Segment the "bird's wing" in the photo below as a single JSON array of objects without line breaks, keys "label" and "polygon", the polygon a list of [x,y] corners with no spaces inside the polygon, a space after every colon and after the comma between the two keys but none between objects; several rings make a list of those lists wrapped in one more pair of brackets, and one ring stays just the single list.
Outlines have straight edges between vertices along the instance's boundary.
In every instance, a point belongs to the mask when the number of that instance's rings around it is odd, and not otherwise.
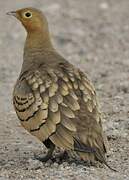
[{"label": "bird's wing", "polygon": [[[72,121],[75,116],[74,111],[79,110],[79,105],[77,101],[77,96],[70,89],[73,87],[68,87],[68,78],[66,77],[59,71],[54,70],[46,68],[46,69],[37,70],[32,72],[28,71],[22,74],[21,75],[15,86],[13,96],[13,101],[14,105],[17,115],[20,120],[22,124],[30,133],[38,138],[43,141],[51,137],[51,139],[57,146],[66,148],[71,149],[74,143],[73,138],[73,132],[77,131],[73,121]],[[63,135],[64,137],[64,143],[63,140]]]},{"label": "bird's wing", "polygon": [[[22,125],[33,135],[37,137],[42,141],[43,141],[49,138],[56,146],[68,149],[80,151],[89,151],[88,147],[92,147],[95,142],[97,147],[103,144],[102,133],[101,121],[97,103],[96,96],[94,88],[91,84],[87,78],[81,71],[66,63],[59,63],[55,69],[46,67],[42,69],[42,67],[35,71],[24,72],[20,77],[15,87],[13,100],[17,115],[21,121]],[[96,139],[96,137],[101,139]]]},{"label": "bird's wing", "polygon": [[[104,155],[106,151],[101,121],[101,116],[95,90],[93,86],[85,74],[78,69],[66,62],[63,63],[60,63],[56,73],[58,78],[59,91],[63,97],[63,104],[60,104],[60,108],[61,114],[62,115],[60,124],[57,126],[56,131],[50,138],[53,142],[53,143],[57,144],[57,139],[63,142],[63,139],[66,145],[66,141],[70,140],[72,142],[73,146],[70,147],[76,151],[84,152],[88,152],[102,154]],[[64,123],[71,124],[75,127],[75,131],[66,127],[64,129]],[[72,139],[67,137],[65,133],[70,134],[70,138],[72,135]],[[104,160],[104,156],[100,158]],[[60,91],[60,90],[60,88],[64,90]],[[70,114],[69,116],[69,112],[70,110]],[[65,131],[63,134],[63,130]],[[100,159],[99,156],[98,159]]]}]

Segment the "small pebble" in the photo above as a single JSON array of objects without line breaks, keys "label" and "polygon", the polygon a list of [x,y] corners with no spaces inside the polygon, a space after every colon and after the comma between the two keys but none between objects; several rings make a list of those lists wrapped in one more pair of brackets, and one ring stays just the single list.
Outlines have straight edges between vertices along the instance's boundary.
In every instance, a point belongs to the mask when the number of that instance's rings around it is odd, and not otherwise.
[{"label": "small pebble", "polygon": [[58,163],[54,162],[53,166],[56,167],[60,166],[59,165]]}]

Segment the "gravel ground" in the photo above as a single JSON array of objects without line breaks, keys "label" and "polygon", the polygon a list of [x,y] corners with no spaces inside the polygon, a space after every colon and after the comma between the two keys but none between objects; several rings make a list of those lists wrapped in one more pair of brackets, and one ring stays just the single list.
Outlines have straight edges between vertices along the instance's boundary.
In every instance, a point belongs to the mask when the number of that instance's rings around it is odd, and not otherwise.
[{"label": "gravel ground", "polygon": [[[0,180],[23,180],[21,179],[28,180],[34,179],[41,180],[78,180],[82,179],[93,180],[129,180],[129,93],[129,0],[77,0],[24,0],[20,1],[14,0],[0,0],[0,103]],[[101,104],[103,115],[103,125],[109,140],[109,148],[108,163],[113,167],[118,170],[118,172],[114,172],[103,166],[101,168],[98,163],[94,166],[89,167],[82,164],[63,162],[62,164],[54,163],[50,161],[46,163],[42,163],[34,159],[34,154],[44,154],[46,150],[44,146],[22,128],[16,116],[11,102],[13,86],[15,82],[22,64],[22,51],[25,38],[25,31],[16,20],[5,15],[5,12],[27,6],[31,6],[39,8],[45,12],[47,16],[55,45],[58,49],[68,60],[82,69],[89,75],[95,85]]]}]

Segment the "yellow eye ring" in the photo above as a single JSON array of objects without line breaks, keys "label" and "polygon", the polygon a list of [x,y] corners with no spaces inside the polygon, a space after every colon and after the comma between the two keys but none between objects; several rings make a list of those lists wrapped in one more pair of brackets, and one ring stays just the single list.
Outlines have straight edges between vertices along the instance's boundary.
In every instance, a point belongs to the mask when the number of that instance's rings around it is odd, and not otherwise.
[{"label": "yellow eye ring", "polygon": [[31,18],[32,17],[32,13],[28,11],[24,13],[24,17],[27,18]]}]

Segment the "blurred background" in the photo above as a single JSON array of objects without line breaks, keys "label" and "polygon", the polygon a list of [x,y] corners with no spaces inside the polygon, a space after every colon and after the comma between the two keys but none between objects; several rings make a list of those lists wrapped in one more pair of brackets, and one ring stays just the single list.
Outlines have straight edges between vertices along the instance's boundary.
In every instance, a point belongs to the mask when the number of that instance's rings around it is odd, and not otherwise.
[{"label": "blurred background", "polygon": [[[102,180],[115,179],[119,180],[128,179],[129,169],[129,114],[129,0],[69,0],[24,0],[20,1],[14,0],[1,0],[0,3],[0,179],[46,179],[50,180],[57,179],[70,179],[74,180],[83,179],[93,180],[95,179]],[[23,50],[26,33],[24,29],[15,18],[7,16],[6,12],[18,9],[25,7],[35,7],[40,9],[46,14],[49,24],[50,30],[54,45],[62,55],[72,63],[81,68],[85,72],[86,72],[94,84],[99,98],[103,115],[103,125],[109,140],[109,146],[108,161],[111,166],[120,171],[115,173],[106,168],[99,168],[99,165],[90,167],[86,167],[83,165],[78,165],[74,163],[70,164],[66,162],[60,165],[57,163],[50,162],[43,164],[33,159],[34,154],[42,154],[46,151],[43,145],[39,143],[36,139],[28,134],[21,126],[15,114],[12,104],[12,93],[14,84],[18,76],[22,63]]]}]

